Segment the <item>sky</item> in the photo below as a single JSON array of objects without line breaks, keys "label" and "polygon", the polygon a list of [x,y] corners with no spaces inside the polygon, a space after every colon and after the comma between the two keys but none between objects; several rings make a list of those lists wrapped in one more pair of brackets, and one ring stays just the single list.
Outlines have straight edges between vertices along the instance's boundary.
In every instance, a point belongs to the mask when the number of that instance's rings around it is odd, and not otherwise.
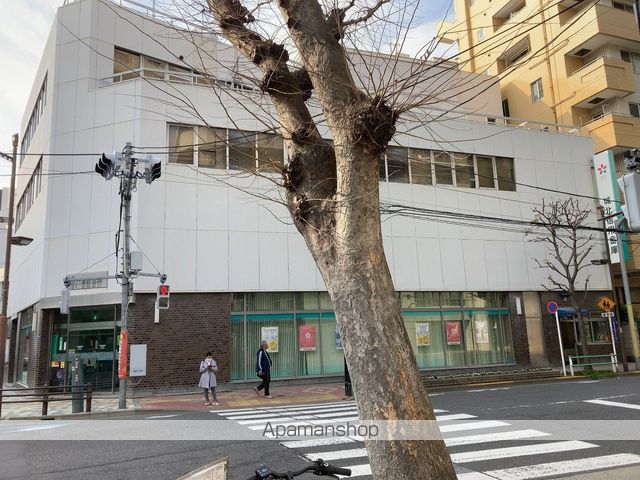
[{"label": "sky", "polygon": [[[0,35],[0,63],[4,68],[0,70],[0,151],[11,154],[11,136],[17,132],[22,138],[21,121],[45,43],[55,17],[55,11],[65,0],[0,0],[4,20]],[[435,35],[437,22],[443,19],[453,0],[420,0],[416,25],[409,35],[406,49],[409,54],[416,52],[421,46]],[[0,160],[0,186],[9,186],[10,168],[7,161]],[[146,0],[136,0],[141,3]]]}]

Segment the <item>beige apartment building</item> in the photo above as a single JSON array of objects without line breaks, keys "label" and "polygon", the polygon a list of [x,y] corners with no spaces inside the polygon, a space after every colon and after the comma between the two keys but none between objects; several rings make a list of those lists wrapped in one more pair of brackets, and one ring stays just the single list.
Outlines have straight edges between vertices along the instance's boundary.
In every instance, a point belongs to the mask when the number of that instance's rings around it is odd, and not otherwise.
[{"label": "beige apartment building", "polygon": [[640,146],[640,35],[636,19],[633,0],[454,0],[456,17],[454,21],[441,23],[440,33],[442,42],[458,44],[460,69],[496,76],[500,79],[504,117],[533,119],[542,123],[562,125],[561,130],[577,127],[594,139],[594,153],[613,149],[617,161],[623,150]]},{"label": "beige apartment building", "polygon": [[[505,124],[531,126],[532,119],[541,130],[588,135],[592,137],[595,154],[603,153],[614,161],[618,175],[624,171],[623,160],[625,150],[640,147],[640,34],[633,0],[454,0],[455,20],[440,23],[438,34],[442,43],[457,44],[457,61],[460,69],[488,75],[486,80],[488,84],[499,80]],[[635,234],[627,245],[629,278],[636,322],[640,317],[640,252],[637,246],[639,239]],[[620,303],[624,297],[619,265],[612,265],[615,289]],[[632,350],[626,333],[627,352]]]}]

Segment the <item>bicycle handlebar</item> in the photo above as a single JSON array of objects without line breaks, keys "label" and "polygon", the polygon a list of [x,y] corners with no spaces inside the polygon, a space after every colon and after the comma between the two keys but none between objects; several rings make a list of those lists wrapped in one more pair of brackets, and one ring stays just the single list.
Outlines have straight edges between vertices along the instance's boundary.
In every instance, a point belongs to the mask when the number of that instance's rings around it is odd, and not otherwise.
[{"label": "bicycle handlebar", "polygon": [[256,469],[254,477],[247,480],[264,480],[269,478],[276,479],[282,479],[289,480],[308,472],[312,472],[316,475],[323,476],[330,476],[335,478],[336,475],[350,476],[352,472],[350,469],[333,466],[318,458],[316,461],[300,470],[299,471],[282,473],[271,471],[266,465],[262,465]]}]

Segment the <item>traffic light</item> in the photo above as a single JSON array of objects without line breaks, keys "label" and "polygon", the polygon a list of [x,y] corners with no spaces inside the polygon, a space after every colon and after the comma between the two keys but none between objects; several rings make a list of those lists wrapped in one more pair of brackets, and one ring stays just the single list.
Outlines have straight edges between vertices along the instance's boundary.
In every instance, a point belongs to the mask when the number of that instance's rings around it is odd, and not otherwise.
[{"label": "traffic light", "polygon": [[640,173],[633,172],[624,175],[617,180],[618,183],[624,194],[625,200],[625,204],[621,206],[622,211],[628,223],[630,230],[634,232],[640,232]]},{"label": "traffic light", "polygon": [[67,286],[61,290],[60,309],[60,314],[69,314],[70,300],[70,290]]},{"label": "traffic light", "polygon": [[168,309],[170,301],[170,289],[169,285],[163,284],[158,287],[156,304],[158,309]]},{"label": "traffic light", "polygon": [[150,168],[145,168],[146,172],[145,179],[148,184],[151,184],[155,180],[161,177],[161,162],[159,161],[155,163],[152,163]]},{"label": "traffic light", "polygon": [[108,154],[104,153],[102,154],[95,166],[95,171],[99,174],[105,178],[105,180],[109,180],[115,175],[116,171],[116,164],[117,156],[116,151]]}]

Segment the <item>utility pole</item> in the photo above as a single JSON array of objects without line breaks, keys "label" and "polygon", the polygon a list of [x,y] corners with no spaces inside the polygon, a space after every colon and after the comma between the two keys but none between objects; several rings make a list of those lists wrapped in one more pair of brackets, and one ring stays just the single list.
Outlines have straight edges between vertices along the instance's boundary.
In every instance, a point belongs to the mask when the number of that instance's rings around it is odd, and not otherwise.
[{"label": "utility pole", "polygon": [[[132,289],[132,279],[136,276],[159,276],[163,285],[167,276],[163,274],[144,274],[131,268],[130,245],[130,231],[132,191],[136,189],[137,179],[143,179],[150,184],[161,175],[161,163],[151,158],[144,160],[139,160],[134,157],[132,144],[128,141],[119,157],[115,153],[102,155],[94,169],[108,181],[115,176],[120,177],[120,187],[119,192],[122,207],[121,216],[123,237],[122,242],[122,270],[116,277],[121,282],[121,337],[119,359],[119,409],[126,409],[127,372],[128,362],[128,325],[127,321],[128,305]],[[147,165],[144,172],[138,171],[137,167],[140,162]],[[74,276],[67,276],[64,281],[72,281]]]},{"label": "utility pole", "polygon": [[[11,169],[10,188],[7,227],[4,270],[2,289],[2,307],[0,315],[0,389],[2,388],[4,380],[4,374],[6,342],[7,334],[6,330],[7,324],[7,315],[9,288],[9,279],[13,221],[16,170],[17,158],[18,135],[17,133],[12,136],[12,158],[2,153],[2,156],[10,161],[12,165]],[[0,395],[0,415],[2,407],[2,398]]]}]

